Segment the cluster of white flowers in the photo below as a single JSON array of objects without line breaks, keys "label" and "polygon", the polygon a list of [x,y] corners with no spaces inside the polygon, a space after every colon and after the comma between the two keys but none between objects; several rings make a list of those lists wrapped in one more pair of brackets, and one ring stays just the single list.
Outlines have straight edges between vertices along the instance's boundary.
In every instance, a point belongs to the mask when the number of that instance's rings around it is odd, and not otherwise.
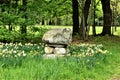
[{"label": "cluster of white flowers", "polygon": [[43,52],[42,48],[44,47],[43,44],[35,44],[27,43],[23,45],[22,43],[14,43],[16,44],[12,43],[0,43],[0,56],[5,57],[24,57],[28,55],[35,55]]},{"label": "cluster of white flowers", "polygon": [[93,56],[95,54],[106,54],[110,52],[106,50],[105,50],[102,44],[96,45],[98,44],[81,44],[79,45],[73,45],[69,46],[70,52],[70,54],[77,55],[82,57],[89,56]]},{"label": "cluster of white flowers", "polygon": [[91,67],[91,64],[93,66],[97,65],[101,63],[101,61],[104,61],[107,55],[112,53],[110,53],[110,52],[103,48],[105,47],[101,44],[97,45],[98,44],[78,44],[80,45],[76,44],[78,45],[70,45],[69,47],[70,53],[73,57],[77,57],[78,58],[82,61],[83,61],[83,63],[87,65],[89,67]]}]

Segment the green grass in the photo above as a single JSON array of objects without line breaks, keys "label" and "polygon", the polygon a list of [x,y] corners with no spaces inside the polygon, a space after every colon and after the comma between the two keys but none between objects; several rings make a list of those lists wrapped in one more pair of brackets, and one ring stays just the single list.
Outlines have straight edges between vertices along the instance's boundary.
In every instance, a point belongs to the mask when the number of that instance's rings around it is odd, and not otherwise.
[{"label": "green grass", "polygon": [[[72,31],[72,26],[56,26],[52,25],[50,26],[43,26],[41,27],[54,28],[71,28]],[[114,35],[120,35],[120,26],[117,26],[117,31],[115,31],[115,28],[111,28],[111,30],[112,30]],[[101,26],[96,26],[96,34],[100,34],[102,32],[102,28],[104,27]],[[89,35],[92,35],[92,27],[90,27]],[[40,26],[38,25],[37,25],[38,27]]]},{"label": "green grass", "polygon": [[[26,45],[18,44],[5,44],[1,43],[0,53],[0,70],[1,74],[0,75],[0,79],[11,80],[25,80],[54,80],[58,79],[56,80],[75,79],[90,79],[97,78],[96,75],[95,75],[88,71],[94,71],[94,68],[97,68],[97,66],[103,62],[105,58],[109,53],[103,52],[105,51],[102,46],[103,45],[93,45],[89,44],[85,45],[86,44],[80,45],[71,45],[69,46],[70,52],[73,55],[65,57],[56,59],[43,59],[42,56],[43,51],[42,44],[36,45],[38,44],[24,44]],[[91,50],[95,50],[92,54],[92,55],[88,53],[91,52]],[[22,54],[26,54],[26,56],[22,56],[24,55]],[[80,55],[81,53],[81,56],[77,56]],[[75,50],[76,49],[78,50]],[[23,52],[24,50],[24,53]],[[98,63],[99,61],[99,64]]]},{"label": "green grass", "polygon": [[[83,65],[83,61],[82,61],[77,57],[68,57],[57,59],[50,60],[46,60],[41,57],[41,55],[38,55],[34,57],[32,56],[27,57],[22,60],[22,65],[20,66],[16,66],[2,67],[1,65],[0,70],[0,79],[3,80],[112,80],[114,78],[118,78],[120,74],[120,66],[119,64],[120,60],[119,55],[120,57],[120,46],[119,48],[120,43],[118,41],[114,41],[120,39],[116,37],[115,37],[111,39],[111,37],[106,36],[104,37],[99,37],[99,41],[100,40],[98,43],[97,39],[93,38],[97,44],[99,44],[103,43],[104,48],[105,48],[111,52],[112,53],[111,55],[107,55],[106,58],[105,62],[103,61],[96,66],[90,69],[86,68],[86,65]],[[75,49],[78,50],[79,52],[79,49]],[[26,53],[29,54],[29,53],[30,52]],[[107,38],[107,43],[106,41]],[[20,50],[22,50],[21,48]],[[27,50],[26,48],[25,50]],[[97,58],[99,58],[98,56]]]},{"label": "green grass", "polygon": [[[112,31],[114,35],[120,35],[120,27],[117,27],[117,31],[114,30],[114,28],[111,28]],[[102,31],[103,27],[99,26],[97,26],[96,29],[96,34],[100,34]],[[91,26],[89,34],[91,35],[92,33],[92,28]]]},{"label": "green grass", "polygon": [[[86,67],[90,64],[85,64],[83,60],[86,58],[81,59],[83,58],[74,57],[74,56],[56,59],[51,59],[53,60],[48,59],[48,60],[42,58],[41,52],[42,54],[43,52],[43,47],[41,47],[41,44],[37,45],[36,44],[32,45],[30,44],[19,46],[22,44],[19,44],[17,48],[17,45],[16,47],[12,46],[14,44],[12,44],[5,46],[5,45],[1,47],[1,44],[0,47],[0,56],[1,54],[6,47],[7,49],[5,53],[7,54],[14,55],[14,50],[16,50],[18,54],[24,51],[25,51],[28,56],[23,57],[20,57],[20,61],[19,62],[19,58],[16,58],[10,57],[10,60],[14,62],[13,63],[14,64],[10,65],[11,63],[7,63],[3,64],[6,60],[9,62],[10,62],[8,57],[6,58],[0,58],[0,80],[111,80],[115,79],[119,80],[120,78],[120,56],[120,37],[116,36],[108,37],[110,36],[101,37],[97,36],[99,37],[90,37],[90,41],[92,41],[92,43],[98,44],[102,44],[104,49],[107,49],[111,54],[106,55],[105,60],[103,60],[95,66],[91,66],[93,67],[91,68]],[[81,47],[77,47],[73,45],[72,44],[70,51],[71,49],[71,53],[73,52],[77,54],[78,51],[78,53],[80,52],[80,48],[83,48]],[[91,59],[95,60],[93,63],[97,60],[99,59],[101,60],[103,56],[97,56],[99,57],[94,57]],[[101,31],[101,27],[97,27],[97,32],[100,33]],[[120,29],[119,27],[115,33],[116,34],[120,34]],[[18,60],[18,64],[15,64],[17,63],[13,60]],[[3,66],[6,64],[7,64],[7,66]],[[40,34],[35,34],[38,35]],[[41,34],[43,34],[42,32]],[[89,58],[88,56],[87,58]],[[91,31],[90,32],[91,34]],[[22,61],[21,59],[22,58]]]},{"label": "green grass", "polygon": [[[65,60],[67,59],[53,60],[43,60],[39,59],[42,61],[37,61],[33,59],[27,59],[30,61],[24,61],[23,65],[21,67],[13,68],[15,67],[4,68],[6,69],[0,68],[1,75],[0,73],[1,77],[0,75],[1,80],[3,79],[8,80],[57,80],[55,79],[60,80],[67,80],[65,79],[70,80],[68,79],[73,80],[90,80],[88,79],[100,80],[102,79],[103,80],[107,79],[110,74],[109,70],[105,69],[104,67],[100,66],[94,69],[90,70],[86,69],[84,66],[80,66],[80,64],[75,62],[76,59],[74,57],[73,59],[69,59]],[[103,71],[104,69],[104,73]],[[108,76],[105,76],[106,75]]]},{"label": "green grass", "polygon": [[[116,36],[111,36],[113,37],[104,36],[106,37],[96,37],[96,38],[95,42],[100,43],[102,43],[106,49],[112,53],[112,56],[108,57],[108,61],[110,61],[108,63],[103,65],[103,67],[107,69],[110,73],[107,73],[111,75],[109,77],[110,79],[115,78],[120,79],[120,67],[119,62],[120,64],[120,57],[119,59],[120,55],[120,44],[119,40],[120,42],[120,37]],[[102,71],[104,71],[103,69]],[[105,74],[104,76],[106,76]]]}]

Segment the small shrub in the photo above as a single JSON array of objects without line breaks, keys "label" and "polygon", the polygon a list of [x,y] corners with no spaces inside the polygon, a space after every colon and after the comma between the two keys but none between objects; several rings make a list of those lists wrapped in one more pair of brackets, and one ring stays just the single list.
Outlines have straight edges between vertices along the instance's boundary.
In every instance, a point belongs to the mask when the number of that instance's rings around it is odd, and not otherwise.
[{"label": "small shrub", "polygon": [[19,42],[21,38],[20,33],[16,31],[10,31],[4,28],[3,28],[1,29],[0,30],[0,42],[8,43],[13,42]]}]

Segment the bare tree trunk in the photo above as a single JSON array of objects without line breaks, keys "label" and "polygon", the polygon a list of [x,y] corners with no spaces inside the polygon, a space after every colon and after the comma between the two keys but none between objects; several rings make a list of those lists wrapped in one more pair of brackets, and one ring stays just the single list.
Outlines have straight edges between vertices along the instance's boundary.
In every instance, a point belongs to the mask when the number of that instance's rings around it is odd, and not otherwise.
[{"label": "bare tree trunk", "polygon": [[12,26],[10,22],[8,25],[9,28],[9,32],[12,31]]},{"label": "bare tree trunk", "polygon": [[[83,33],[86,33],[84,31],[86,26],[87,27],[88,24],[87,23],[88,15],[91,2],[91,0],[86,0],[85,2],[85,6],[84,6],[82,11],[84,15],[83,14],[84,18],[82,17],[81,21],[82,19],[80,26],[79,32],[80,36],[83,36]],[[83,23],[85,23],[85,27],[84,24]],[[87,28],[86,29],[87,31]]]},{"label": "bare tree trunk", "polygon": [[[66,18],[65,21],[65,25],[68,26],[68,17],[69,13],[67,11],[65,17]],[[79,27],[79,26],[78,25],[78,27]]]},{"label": "bare tree trunk", "polygon": [[96,34],[96,29],[95,20],[96,14],[95,16],[96,4],[96,0],[94,0],[94,11],[93,16],[94,14],[93,23],[93,27],[92,25],[93,29],[93,36],[97,35]]},{"label": "bare tree trunk", "polygon": [[4,0],[0,0],[0,4],[1,6],[4,2]]},{"label": "bare tree trunk", "polygon": [[[116,0],[115,3],[115,20],[117,20],[117,14],[118,16],[117,9],[119,4],[119,0]],[[117,25],[115,23],[115,31],[117,31]]]},{"label": "bare tree trunk", "polygon": [[102,36],[107,35],[105,34],[111,35],[111,30],[112,16],[112,12],[110,6],[110,0],[101,0],[103,13],[104,19],[103,29],[101,34]]},{"label": "bare tree trunk", "polygon": [[[9,31],[9,32],[13,30],[12,29],[11,21],[8,21],[7,23]],[[4,2],[5,6],[10,7],[10,2],[11,4],[10,0],[4,0]],[[8,10],[8,15],[10,13]]]},{"label": "bare tree trunk", "polygon": [[45,25],[45,21],[43,17],[42,20],[42,25]]},{"label": "bare tree trunk", "polygon": [[78,1],[76,0],[72,0],[73,15],[72,17],[73,21],[73,35],[77,35],[75,34],[79,32],[79,16],[78,5]]},{"label": "bare tree trunk", "polygon": [[[22,17],[26,19],[27,19],[27,13],[26,15],[27,5],[27,0],[23,0],[22,3],[23,3],[22,6],[21,11],[25,12],[24,13]],[[26,29],[27,26],[25,22],[23,23],[25,24],[21,25],[21,34],[27,33],[27,27]]]},{"label": "bare tree trunk", "polygon": [[57,25],[60,25],[61,24],[61,20],[58,16],[57,18]]}]

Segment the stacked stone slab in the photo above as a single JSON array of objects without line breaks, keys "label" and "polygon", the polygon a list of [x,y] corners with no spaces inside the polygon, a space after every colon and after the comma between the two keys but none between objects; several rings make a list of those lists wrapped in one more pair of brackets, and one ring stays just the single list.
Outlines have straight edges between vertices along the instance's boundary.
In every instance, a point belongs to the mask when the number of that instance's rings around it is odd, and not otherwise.
[{"label": "stacked stone slab", "polygon": [[72,41],[72,32],[70,28],[54,28],[56,29],[51,29],[46,32],[43,36],[42,40],[45,44],[45,49],[44,47],[45,54],[42,56],[45,58],[52,58],[61,57],[66,55],[68,50],[67,47]]}]

